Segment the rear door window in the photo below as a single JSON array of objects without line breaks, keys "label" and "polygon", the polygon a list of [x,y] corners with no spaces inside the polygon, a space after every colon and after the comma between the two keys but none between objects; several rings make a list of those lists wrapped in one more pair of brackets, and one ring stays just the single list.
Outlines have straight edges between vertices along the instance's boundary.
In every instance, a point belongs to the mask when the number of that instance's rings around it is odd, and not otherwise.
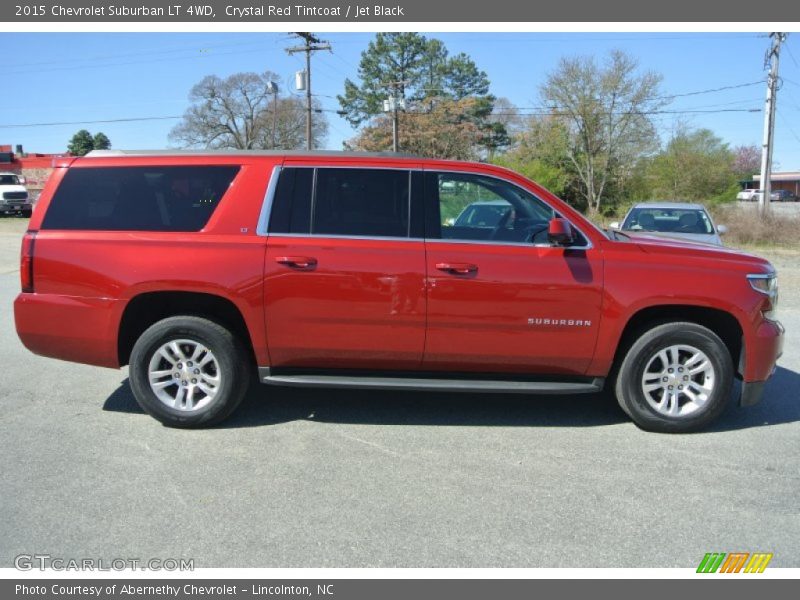
[{"label": "rear door window", "polygon": [[238,172],[240,166],[149,166],[145,167],[98,167],[76,168],[68,170],[52,199],[42,224],[43,229],[122,231],[168,231],[183,232],[198,231],[205,226]]},{"label": "rear door window", "polygon": [[330,235],[380,237],[409,237],[410,173],[406,170],[344,168],[319,168],[316,172],[311,227],[311,233],[317,235]]}]

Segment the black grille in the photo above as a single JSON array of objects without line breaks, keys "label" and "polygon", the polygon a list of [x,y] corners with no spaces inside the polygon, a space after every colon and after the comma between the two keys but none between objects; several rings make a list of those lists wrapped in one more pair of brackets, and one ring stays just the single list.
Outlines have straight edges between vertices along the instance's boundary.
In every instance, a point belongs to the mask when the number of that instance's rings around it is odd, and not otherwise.
[{"label": "black grille", "polygon": [[28,196],[28,193],[23,191],[16,191],[12,192],[4,192],[2,197],[6,200],[27,200]]}]

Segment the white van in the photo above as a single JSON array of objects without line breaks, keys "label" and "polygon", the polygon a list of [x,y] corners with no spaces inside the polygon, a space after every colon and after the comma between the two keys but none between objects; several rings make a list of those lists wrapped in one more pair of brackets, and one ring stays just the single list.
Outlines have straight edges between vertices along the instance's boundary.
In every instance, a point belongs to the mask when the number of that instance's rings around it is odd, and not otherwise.
[{"label": "white van", "polygon": [[21,215],[24,217],[30,217],[32,212],[32,204],[30,201],[28,192],[24,185],[26,180],[17,174],[9,172],[0,172],[0,214],[12,214]]}]

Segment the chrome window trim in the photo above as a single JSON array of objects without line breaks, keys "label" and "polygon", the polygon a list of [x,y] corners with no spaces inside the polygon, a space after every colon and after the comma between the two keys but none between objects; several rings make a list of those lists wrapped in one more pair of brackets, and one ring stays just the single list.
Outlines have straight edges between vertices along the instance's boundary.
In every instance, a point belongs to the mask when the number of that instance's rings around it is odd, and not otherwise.
[{"label": "chrome window trim", "polygon": [[[257,235],[263,236],[294,237],[311,237],[340,239],[391,240],[396,241],[401,240],[435,242],[536,247],[558,247],[575,250],[587,250],[595,247],[591,239],[580,227],[575,226],[571,220],[567,219],[557,209],[528,190],[505,178],[490,173],[477,173],[467,170],[439,169],[426,169],[422,167],[397,167],[296,164],[291,164],[276,165],[273,169],[272,174],[262,207],[257,228]],[[408,230],[410,233],[411,221],[411,173],[416,172],[423,172],[475,175],[481,177],[491,178],[515,187],[533,196],[553,210],[554,215],[565,220],[587,240],[587,244],[580,246],[554,246],[540,245],[523,242],[510,242],[486,240],[454,240],[442,238],[423,238],[372,236],[357,236],[341,235],[268,233],[268,227],[279,175],[283,168],[303,168],[316,170],[325,168],[395,170],[409,172],[409,186],[408,190],[409,202]],[[313,204],[316,193],[316,171],[312,187],[311,226],[313,231]]]},{"label": "chrome window trim", "polygon": [[427,241],[423,238],[400,237],[394,236],[367,236],[351,235],[329,234],[310,234],[288,233],[271,233],[269,237],[284,238],[311,238],[323,240],[324,239],[349,239],[358,240],[381,241],[405,241],[422,242]]},{"label": "chrome window trim", "polygon": [[592,248],[592,246],[555,246],[547,244],[537,244],[522,242],[515,242],[499,241],[495,242],[479,240],[461,240],[429,238],[407,237],[369,236],[337,235],[331,235],[288,233],[271,233],[269,237],[284,238],[309,238],[322,239],[346,239],[376,241],[401,241],[460,244],[501,246],[512,246],[530,248],[558,248],[576,250],[583,250]]},{"label": "chrome window trim", "polygon": [[262,205],[256,230],[256,235],[265,237],[269,236],[268,227],[277,186],[278,181],[282,168],[281,164],[273,167],[269,182]]}]

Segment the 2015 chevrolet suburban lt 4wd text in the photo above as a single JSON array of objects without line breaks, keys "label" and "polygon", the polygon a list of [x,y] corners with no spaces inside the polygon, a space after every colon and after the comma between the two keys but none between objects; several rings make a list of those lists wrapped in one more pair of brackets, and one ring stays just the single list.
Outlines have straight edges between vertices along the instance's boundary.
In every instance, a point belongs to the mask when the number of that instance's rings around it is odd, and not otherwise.
[{"label": "2015 chevrolet suburban lt 4wd text", "polygon": [[777,286],[775,269],[765,260],[723,248],[602,231],[542,187],[509,170],[483,164],[400,157],[333,153],[106,152],[61,160],[42,193],[22,242],[21,291],[15,302],[16,327],[23,344],[36,354],[112,368],[128,365],[131,388],[142,408],[164,424],[180,427],[208,426],[224,420],[238,405],[255,373],[264,384],[388,389],[572,394],[612,389],[625,412],[643,429],[670,432],[698,430],[720,415],[731,397],[734,377],[742,378],[740,404],[757,402],[782,350],[783,328],[775,318]]}]

